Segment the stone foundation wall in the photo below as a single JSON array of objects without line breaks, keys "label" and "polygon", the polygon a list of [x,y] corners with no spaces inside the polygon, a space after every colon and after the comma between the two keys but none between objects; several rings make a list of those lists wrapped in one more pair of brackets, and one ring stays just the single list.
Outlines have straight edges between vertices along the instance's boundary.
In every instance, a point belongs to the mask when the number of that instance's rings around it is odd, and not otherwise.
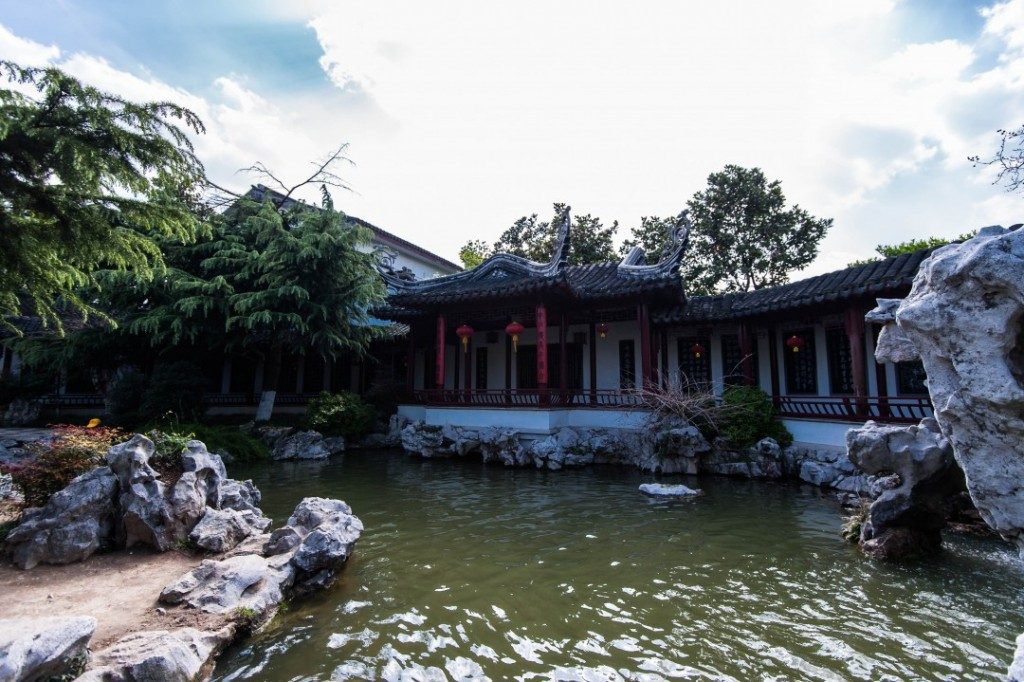
[{"label": "stone foundation wall", "polygon": [[886,477],[868,476],[849,461],[844,450],[833,448],[818,448],[797,444],[784,449],[768,437],[748,449],[730,449],[721,443],[709,443],[695,427],[632,429],[589,429],[565,427],[548,434],[521,433],[513,429],[488,427],[477,429],[464,427],[427,425],[423,422],[407,422],[397,418],[392,421],[392,433],[396,434],[405,452],[426,458],[479,456],[486,462],[499,462],[507,466],[546,468],[551,470],[600,464],[630,465],[653,473],[714,474],[756,479],[794,479],[853,495],[876,497],[891,484]]}]

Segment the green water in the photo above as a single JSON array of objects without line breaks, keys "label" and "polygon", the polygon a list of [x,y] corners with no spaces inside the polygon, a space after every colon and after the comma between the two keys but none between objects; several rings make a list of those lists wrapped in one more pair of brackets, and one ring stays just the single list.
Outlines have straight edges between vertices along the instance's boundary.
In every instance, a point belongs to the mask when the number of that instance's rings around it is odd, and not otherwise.
[{"label": "green water", "polygon": [[1024,629],[1021,589],[1024,574],[1013,551],[997,541],[952,537],[942,558],[900,567],[868,561],[839,539],[840,513],[834,501],[811,487],[716,478],[663,477],[704,488],[704,497],[682,501],[656,501],[636,491],[651,476],[613,467],[555,472],[508,469],[461,461],[423,461],[395,453],[361,453],[319,464],[275,464],[252,469],[232,468],[233,476],[252,477],[264,494],[263,508],[279,524],[304,495],[345,498],[367,527],[339,583],[326,594],[296,605],[264,632],[220,660],[216,680],[441,679],[676,679],[799,680],[998,679],[1012,659],[1014,637]]}]

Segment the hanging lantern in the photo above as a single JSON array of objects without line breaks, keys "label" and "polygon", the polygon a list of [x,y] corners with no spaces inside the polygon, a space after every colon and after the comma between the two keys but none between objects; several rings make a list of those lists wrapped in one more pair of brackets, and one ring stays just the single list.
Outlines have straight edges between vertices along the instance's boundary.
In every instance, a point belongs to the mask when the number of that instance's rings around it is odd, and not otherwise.
[{"label": "hanging lantern", "polygon": [[514,321],[508,324],[505,329],[506,333],[511,337],[513,353],[517,351],[517,346],[519,335],[522,334],[525,328],[521,323]]},{"label": "hanging lantern", "polygon": [[701,343],[697,342],[691,346],[691,351],[696,359],[701,359],[706,349]]},{"label": "hanging lantern", "polygon": [[609,332],[610,328],[607,323],[600,323],[596,325],[596,330],[600,338],[605,339]]},{"label": "hanging lantern", "polygon": [[799,350],[806,344],[805,340],[801,337],[795,334],[786,340],[786,345],[795,353],[799,352]]},{"label": "hanging lantern", "polygon": [[470,338],[474,335],[474,330],[470,325],[463,324],[456,329],[456,335],[462,340],[463,349],[467,349]]}]

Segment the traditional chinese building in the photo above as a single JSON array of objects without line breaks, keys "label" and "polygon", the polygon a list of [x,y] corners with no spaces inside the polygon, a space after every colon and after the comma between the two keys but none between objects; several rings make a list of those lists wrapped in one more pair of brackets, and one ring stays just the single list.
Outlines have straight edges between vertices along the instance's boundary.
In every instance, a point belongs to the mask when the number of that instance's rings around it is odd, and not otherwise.
[{"label": "traditional chinese building", "polygon": [[638,389],[645,387],[709,387],[718,395],[730,384],[757,385],[771,395],[778,411],[797,441],[840,446],[849,427],[867,420],[913,422],[931,412],[920,363],[877,363],[873,353],[877,329],[863,321],[878,297],[905,297],[926,249],[771,288],[742,293],[688,297],[679,270],[690,226],[684,213],[679,217],[666,252],[652,263],[638,247],[618,263],[570,266],[569,212],[562,215],[554,253],[549,263],[538,263],[507,254],[496,254],[474,269],[428,280],[410,281],[386,276],[391,291],[385,317],[408,324],[406,375],[408,401],[398,408],[402,416],[435,425],[512,427],[522,432],[546,433],[563,426],[641,428],[648,415]]}]

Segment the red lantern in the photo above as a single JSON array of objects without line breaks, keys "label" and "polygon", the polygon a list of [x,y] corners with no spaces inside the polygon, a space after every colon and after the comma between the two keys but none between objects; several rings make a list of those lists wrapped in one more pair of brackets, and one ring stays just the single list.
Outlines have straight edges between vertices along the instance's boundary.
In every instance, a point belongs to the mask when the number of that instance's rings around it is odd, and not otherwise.
[{"label": "red lantern", "polygon": [[474,330],[470,325],[463,324],[456,329],[456,334],[461,340],[464,349],[468,348],[469,339],[474,335]]},{"label": "red lantern", "polygon": [[786,345],[795,353],[799,352],[800,348],[804,346],[806,342],[803,338],[795,334],[786,340]]},{"label": "red lantern", "polygon": [[522,334],[525,328],[520,322],[512,321],[506,326],[505,330],[512,340],[512,346],[513,352],[517,352],[517,346],[519,335]]},{"label": "red lantern", "polygon": [[600,323],[596,325],[596,330],[600,338],[605,339],[609,332],[610,328],[607,323]]},{"label": "red lantern", "polygon": [[696,359],[700,359],[704,354],[706,349],[700,342],[694,343],[691,347],[691,351]]}]

